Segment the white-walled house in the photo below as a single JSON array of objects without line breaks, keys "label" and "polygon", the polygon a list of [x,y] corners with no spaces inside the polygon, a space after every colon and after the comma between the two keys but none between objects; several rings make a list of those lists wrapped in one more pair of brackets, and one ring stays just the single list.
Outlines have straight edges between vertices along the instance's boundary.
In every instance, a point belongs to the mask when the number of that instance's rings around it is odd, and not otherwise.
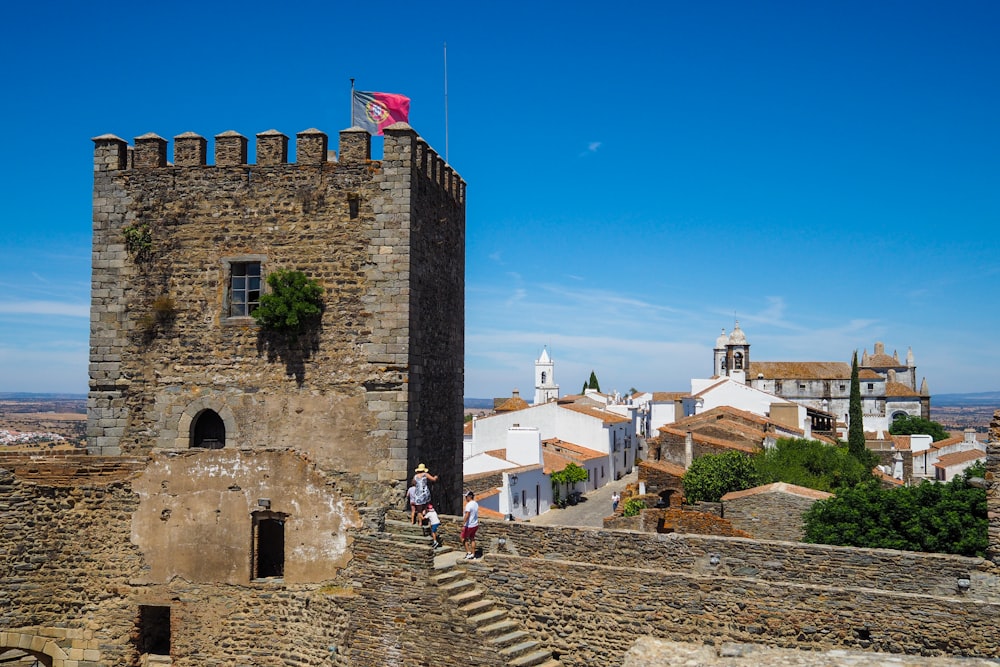
[{"label": "white-walled house", "polygon": [[715,408],[730,407],[781,422],[803,434],[797,437],[812,438],[812,418],[807,407],[726,377],[707,379],[691,379],[691,395],[682,399],[685,417],[696,415]]}]

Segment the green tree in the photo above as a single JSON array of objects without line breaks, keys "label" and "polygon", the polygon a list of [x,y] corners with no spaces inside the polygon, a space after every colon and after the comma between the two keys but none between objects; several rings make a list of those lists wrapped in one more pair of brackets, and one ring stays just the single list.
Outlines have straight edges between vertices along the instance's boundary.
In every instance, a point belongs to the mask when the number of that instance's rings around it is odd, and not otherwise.
[{"label": "green tree", "polygon": [[949,438],[951,436],[940,423],[920,417],[909,415],[905,415],[894,419],[890,425],[889,430],[890,434],[897,435],[911,435],[915,434],[930,435],[935,442]]},{"label": "green tree", "polygon": [[775,446],[755,456],[754,460],[761,484],[784,482],[823,491],[830,492],[845,486],[853,486],[872,479],[871,466],[855,458],[844,445],[832,446],[816,440],[784,438],[778,440]]},{"label": "green tree", "polygon": [[587,384],[587,388],[600,392],[600,388],[597,377],[594,371],[592,370],[589,380]]},{"label": "green tree", "polygon": [[553,491],[553,502],[558,503],[561,496],[561,486],[564,484],[572,484],[585,481],[589,479],[589,474],[586,469],[570,461],[562,470],[551,473],[550,478]]},{"label": "green tree", "polygon": [[727,493],[754,487],[760,483],[755,463],[750,455],[737,451],[730,450],[719,454],[707,454],[694,459],[685,474],[682,481],[687,502],[696,502],[700,501],[717,502]]},{"label": "green tree", "polygon": [[852,364],[849,399],[848,448],[852,455],[860,461],[868,460],[863,424],[862,400],[861,399],[857,353],[855,349],[852,358]]},{"label": "green tree", "polygon": [[631,498],[626,501],[623,510],[623,516],[626,517],[636,516],[644,509],[646,509],[646,504],[638,498]]},{"label": "green tree", "polygon": [[322,299],[323,289],[317,282],[299,271],[287,270],[275,270],[268,275],[267,282],[271,292],[260,296],[260,305],[250,314],[265,328],[287,334],[297,334],[318,320],[322,312]]},{"label": "green tree", "polygon": [[986,502],[985,490],[970,486],[965,476],[960,476],[947,483],[924,482],[916,486],[884,489],[875,481],[839,490],[836,496],[815,503],[805,515],[805,541],[824,544],[983,556],[988,546]]}]

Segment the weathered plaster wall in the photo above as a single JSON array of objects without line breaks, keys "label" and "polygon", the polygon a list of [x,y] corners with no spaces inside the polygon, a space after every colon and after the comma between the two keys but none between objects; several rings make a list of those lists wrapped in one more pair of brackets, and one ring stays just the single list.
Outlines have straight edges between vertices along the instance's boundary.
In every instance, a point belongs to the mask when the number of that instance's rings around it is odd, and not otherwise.
[{"label": "weathered plaster wall", "polygon": [[339,493],[333,482],[299,454],[291,451],[220,450],[155,452],[146,470],[134,482],[134,490],[141,500],[132,522],[132,542],[138,546],[148,564],[140,583],[166,583],[178,576],[189,582],[246,585],[253,577],[251,570],[252,514],[263,509],[257,501],[267,498],[270,511],[284,516],[285,546],[284,578],[288,585],[332,579],[350,561],[350,530],[360,527],[361,519],[352,501]]}]

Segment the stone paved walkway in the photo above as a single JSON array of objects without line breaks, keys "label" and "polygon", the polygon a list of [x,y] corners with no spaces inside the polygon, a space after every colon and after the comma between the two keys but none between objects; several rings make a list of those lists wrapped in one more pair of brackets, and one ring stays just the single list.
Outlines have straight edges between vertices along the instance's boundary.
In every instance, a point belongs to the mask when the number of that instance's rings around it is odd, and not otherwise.
[{"label": "stone paved walkway", "polygon": [[584,500],[574,506],[568,506],[564,509],[551,510],[528,520],[531,524],[555,526],[603,527],[603,519],[612,514],[611,496],[615,490],[621,492],[628,483],[634,483],[637,479],[637,469],[633,468],[631,473],[596,490],[587,493]]}]

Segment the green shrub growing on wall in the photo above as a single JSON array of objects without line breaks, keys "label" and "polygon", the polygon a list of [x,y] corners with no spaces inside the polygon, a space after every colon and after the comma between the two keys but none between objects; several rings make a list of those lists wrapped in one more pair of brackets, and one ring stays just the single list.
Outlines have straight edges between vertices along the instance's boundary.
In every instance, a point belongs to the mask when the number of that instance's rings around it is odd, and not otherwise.
[{"label": "green shrub growing on wall", "polygon": [[628,517],[639,515],[642,510],[646,508],[646,504],[638,498],[630,498],[625,503],[623,510],[623,516]]},{"label": "green shrub growing on wall", "polygon": [[276,270],[269,274],[266,281],[270,291],[260,297],[260,305],[250,314],[266,329],[287,334],[299,333],[318,320],[322,313],[322,303],[323,287],[300,271],[288,270]]},{"label": "green shrub growing on wall", "polygon": [[142,261],[150,258],[152,243],[152,236],[150,226],[146,223],[134,223],[123,228],[122,231],[124,241],[127,252],[132,256],[135,261]]}]

